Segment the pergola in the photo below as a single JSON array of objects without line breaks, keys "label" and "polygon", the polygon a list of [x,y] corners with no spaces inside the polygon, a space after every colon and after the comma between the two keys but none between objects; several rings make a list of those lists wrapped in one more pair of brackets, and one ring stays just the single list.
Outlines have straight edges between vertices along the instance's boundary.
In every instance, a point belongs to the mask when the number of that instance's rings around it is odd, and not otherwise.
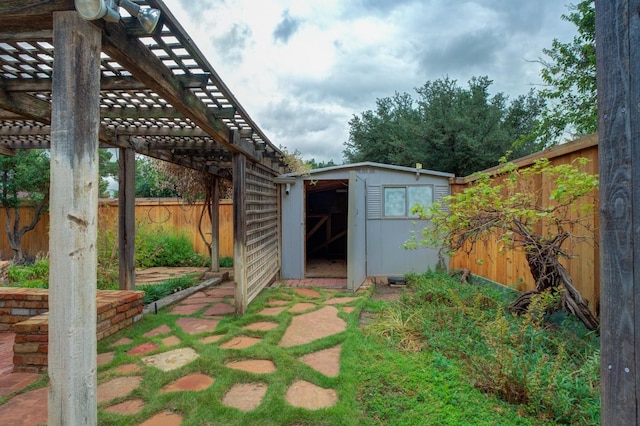
[{"label": "pergola", "polygon": [[[95,424],[96,355],[96,249],[98,190],[98,146],[120,149],[120,287],[134,289],[134,160],[136,152],[233,181],[234,211],[234,255],[237,313],[241,315],[258,292],[278,276],[280,266],[278,188],[273,178],[284,171],[283,155],[258,128],[166,6],[159,0],[135,1],[142,8],[150,7],[160,10],[161,20],[152,34],[146,33],[133,16],[111,23],[104,20],[84,21],[76,10],[73,0],[6,0],[0,3],[0,154],[12,155],[16,149],[51,149],[49,369],[51,379],[49,424]],[[217,259],[217,222],[213,220],[212,259]],[[218,186],[213,185],[214,212]]]}]

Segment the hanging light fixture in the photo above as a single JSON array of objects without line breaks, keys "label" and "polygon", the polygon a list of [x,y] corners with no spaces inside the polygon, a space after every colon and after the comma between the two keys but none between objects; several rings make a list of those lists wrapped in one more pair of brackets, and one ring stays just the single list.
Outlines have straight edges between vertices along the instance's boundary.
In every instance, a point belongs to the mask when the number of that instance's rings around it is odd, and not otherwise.
[{"label": "hanging light fixture", "polygon": [[152,33],[155,29],[159,21],[161,14],[159,10],[152,8],[142,8],[137,4],[130,0],[76,0],[74,1],[77,12],[86,20],[95,20],[103,18],[109,22],[118,22],[121,18],[117,7],[122,7],[132,16],[136,18],[144,30],[148,33]]}]

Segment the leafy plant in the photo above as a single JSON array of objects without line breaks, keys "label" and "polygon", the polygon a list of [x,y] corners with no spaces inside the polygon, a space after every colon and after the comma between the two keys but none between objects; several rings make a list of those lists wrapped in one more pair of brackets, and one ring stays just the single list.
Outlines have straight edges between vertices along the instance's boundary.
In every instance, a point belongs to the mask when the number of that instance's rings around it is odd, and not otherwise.
[{"label": "leafy plant", "polygon": [[[591,330],[598,328],[598,320],[589,309],[588,304],[575,287],[567,270],[558,260],[562,257],[570,257],[563,247],[566,240],[576,241],[593,240],[594,229],[589,226],[589,213],[593,211],[594,203],[582,203],[578,209],[578,201],[589,196],[594,197],[594,191],[598,185],[598,176],[581,171],[589,160],[580,157],[570,164],[553,165],[548,159],[537,160],[532,167],[520,169],[512,163],[506,164],[494,176],[484,173],[475,174],[475,181],[461,192],[443,198],[442,203],[435,203],[427,209],[419,205],[413,208],[412,212],[421,218],[431,220],[432,224],[424,228],[421,236],[414,235],[404,246],[410,249],[426,246],[439,247],[449,253],[471,248],[475,244],[494,240],[500,242],[507,248],[524,250],[536,287],[534,291],[524,293],[510,306],[514,312],[525,313],[533,295],[541,293],[548,289],[562,289],[562,308],[576,316]],[[537,179],[548,183],[537,189],[533,189],[533,184]]]},{"label": "leafy plant", "polygon": [[183,233],[179,233],[167,232],[162,229],[158,230],[150,227],[139,227],[136,233],[136,266],[146,268],[157,266],[175,267],[176,266],[202,266],[207,263],[203,256],[194,252],[192,245],[188,237]]},{"label": "leafy plant", "polygon": [[148,304],[152,303],[178,291],[183,290],[197,284],[197,281],[194,274],[177,278],[173,278],[158,284],[151,284],[139,286],[138,285],[137,290],[145,291],[144,304]]},{"label": "leafy plant", "polygon": [[[420,318],[419,344],[423,347],[420,358],[427,363],[419,370],[438,369],[441,375],[432,372],[429,381],[404,392],[438,392],[443,399],[471,399],[472,392],[467,391],[462,395],[451,396],[451,380],[465,381],[491,398],[495,397],[520,407],[521,412],[555,424],[599,424],[599,339],[592,333],[586,333],[582,324],[567,316],[550,327],[545,319],[549,310],[562,296],[549,291],[533,297],[528,312],[519,317],[506,312],[510,302],[517,297],[517,292],[495,286],[474,278],[469,284],[462,284],[442,272],[407,276],[409,288],[404,294],[401,302],[388,307],[389,311],[397,311],[394,317],[407,318]],[[389,322],[388,316],[380,315],[368,331],[383,338],[402,350],[404,334],[397,332],[396,322]],[[448,376],[448,390],[440,376]],[[403,350],[402,354],[412,354]],[[582,333],[576,332],[578,326]]]},{"label": "leafy plant", "polygon": [[48,259],[41,259],[30,265],[11,265],[8,269],[8,281],[10,286],[15,287],[42,288],[48,288],[48,282],[49,266]]},{"label": "leafy plant", "polygon": [[233,258],[231,257],[221,257],[219,260],[219,266],[224,268],[233,267]]}]

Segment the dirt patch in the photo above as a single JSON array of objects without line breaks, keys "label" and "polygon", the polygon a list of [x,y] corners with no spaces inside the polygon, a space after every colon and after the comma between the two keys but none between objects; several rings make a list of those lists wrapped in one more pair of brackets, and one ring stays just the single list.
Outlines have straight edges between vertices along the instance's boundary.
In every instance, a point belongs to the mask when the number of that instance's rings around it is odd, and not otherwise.
[{"label": "dirt patch", "polygon": [[[376,282],[372,293],[371,294],[371,299],[391,302],[398,301],[406,288],[405,286],[391,286],[386,282]],[[364,327],[370,324],[375,320],[377,313],[367,311],[363,309],[360,313],[359,321],[360,323],[360,327]]]}]

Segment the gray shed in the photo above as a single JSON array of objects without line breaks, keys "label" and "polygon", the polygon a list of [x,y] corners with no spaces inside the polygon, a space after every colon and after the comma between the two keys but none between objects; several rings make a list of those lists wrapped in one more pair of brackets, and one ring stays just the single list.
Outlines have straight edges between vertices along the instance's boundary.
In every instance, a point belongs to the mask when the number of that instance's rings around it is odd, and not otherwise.
[{"label": "gray shed", "polygon": [[282,209],[282,263],[281,276],[285,279],[299,279],[317,277],[346,277],[348,290],[355,291],[367,277],[378,276],[402,275],[410,271],[422,272],[435,267],[438,259],[437,250],[427,249],[408,251],[401,246],[411,235],[411,231],[419,231],[429,223],[411,216],[410,208],[418,202],[426,205],[450,193],[449,179],[454,174],[368,162],[312,170],[303,174],[284,174],[275,179],[282,187],[281,193]]}]

